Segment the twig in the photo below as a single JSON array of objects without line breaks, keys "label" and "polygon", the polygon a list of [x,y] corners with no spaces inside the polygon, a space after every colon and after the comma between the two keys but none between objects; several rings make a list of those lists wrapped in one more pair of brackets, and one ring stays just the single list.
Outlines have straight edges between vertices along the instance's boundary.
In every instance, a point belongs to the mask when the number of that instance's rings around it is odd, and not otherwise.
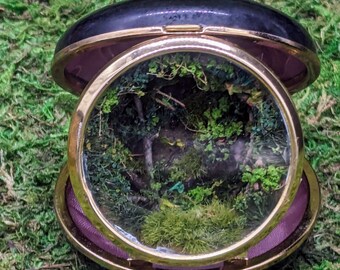
[{"label": "twig", "polygon": [[253,151],[253,147],[254,141],[253,135],[251,135],[250,138],[249,147],[246,154],[245,158],[243,162],[244,165],[248,162],[251,156]]},{"label": "twig", "polygon": [[183,125],[185,128],[186,129],[192,132],[205,134],[207,132],[205,132],[201,130],[196,130],[189,128],[187,124],[181,119],[180,120],[180,121]]},{"label": "twig", "polygon": [[128,199],[135,204],[137,204],[141,202],[144,203],[148,203],[149,201],[149,199],[143,196],[128,196]]},{"label": "twig", "polygon": [[[144,156],[146,170],[148,174],[151,179],[153,178],[153,162],[152,147],[153,141],[159,136],[159,132],[149,137],[145,137],[143,140],[143,144]],[[143,110],[142,103],[139,96],[135,95],[134,98],[135,105],[137,110],[139,119],[143,122],[145,122]]]},{"label": "twig", "polygon": [[164,102],[157,98],[154,98],[155,101],[165,107],[173,111],[177,110],[172,106],[172,105],[164,103]]},{"label": "twig", "polygon": [[11,163],[9,166],[9,170],[7,170],[5,165],[4,154],[3,150],[0,150],[0,178],[2,178],[5,183],[7,190],[7,194],[9,198],[16,198],[17,196],[15,191],[14,190],[14,181],[13,166]]},{"label": "twig", "polygon": [[153,136],[144,138],[143,141],[144,155],[146,170],[151,179],[153,178],[153,163],[152,146],[153,142],[159,135],[159,133],[158,133],[154,135]]},{"label": "twig", "polygon": [[144,116],[142,103],[140,97],[138,95],[134,95],[134,100],[138,115],[139,119],[143,122],[145,122]]},{"label": "twig", "polygon": [[172,96],[165,93],[159,90],[157,90],[157,93],[163,96],[168,98],[181,106],[181,107],[186,108],[185,104],[180,101],[177,99],[173,97]]},{"label": "twig", "polygon": [[61,270],[65,268],[65,267],[69,268],[72,267],[72,264],[53,264],[55,265],[51,265],[43,266],[37,269],[40,269],[38,270],[45,269],[59,269]]},{"label": "twig", "polygon": [[129,176],[131,180],[131,182],[136,188],[141,190],[142,189],[146,188],[146,185],[143,180],[139,177],[138,176],[138,175],[133,172],[129,172],[129,170],[127,173]]},{"label": "twig", "polygon": [[250,110],[249,115],[249,123],[253,123],[254,121],[254,116],[252,112]]},{"label": "twig", "polygon": [[102,135],[102,110],[100,110],[99,113],[99,134],[98,134],[100,138]]},{"label": "twig", "polygon": [[131,154],[130,157],[140,157],[144,156],[144,154],[140,154],[136,153],[138,154]]}]

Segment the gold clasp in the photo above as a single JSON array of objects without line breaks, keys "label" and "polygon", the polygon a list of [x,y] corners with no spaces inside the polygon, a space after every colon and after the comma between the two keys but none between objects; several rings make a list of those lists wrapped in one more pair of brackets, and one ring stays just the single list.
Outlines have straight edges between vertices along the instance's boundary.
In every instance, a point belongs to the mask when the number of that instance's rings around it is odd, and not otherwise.
[{"label": "gold clasp", "polygon": [[166,25],[168,26],[163,26],[163,31],[167,33],[176,33],[181,32],[179,33],[188,32],[197,32],[202,33],[203,31],[203,27],[199,25]]}]

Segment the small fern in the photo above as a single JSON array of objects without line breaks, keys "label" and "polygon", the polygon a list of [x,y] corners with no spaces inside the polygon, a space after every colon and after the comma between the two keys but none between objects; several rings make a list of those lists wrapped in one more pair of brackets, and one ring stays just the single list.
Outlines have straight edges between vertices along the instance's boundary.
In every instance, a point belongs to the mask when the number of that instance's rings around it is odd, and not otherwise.
[{"label": "small fern", "polygon": [[252,169],[248,166],[247,166],[245,171],[242,176],[242,181],[251,184],[260,183],[262,188],[267,192],[279,189],[280,187],[280,182],[286,170],[287,169],[283,167],[270,165],[266,168],[261,167],[259,168]]}]

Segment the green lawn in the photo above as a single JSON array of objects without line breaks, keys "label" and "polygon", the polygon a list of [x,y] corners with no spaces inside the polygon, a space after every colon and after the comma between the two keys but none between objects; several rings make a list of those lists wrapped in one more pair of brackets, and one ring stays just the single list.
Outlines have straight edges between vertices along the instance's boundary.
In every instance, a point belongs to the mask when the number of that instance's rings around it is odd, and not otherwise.
[{"label": "green lawn", "polygon": [[[96,1],[101,3],[95,4],[90,0],[0,0],[0,180],[0,269],[37,269],[57,264],[65,265],[64,269],[94,269],[85,265],[82,259],[68,244],[59,227],[54,213],[52,200],[55,182],[60,169],[66,160],[66,148],[67,134],[70,117],[76,102],[76,98],[65,92],[53,82],[50,73],[50,66],[56,42],[63,32],[77,19],[91,11],[113,1]],[[340,269],[339,255],[340,251],[340,195],[339,191],[340,179],[340,6],[339,0],[263,0],[295,18],[306,27],[316,41],[322,65],[322,71],[318,80],[313,85],[294,96],[304,129],[307,155],[318,175],[321,183],[323,200],[321,213],[313,234],[290,269]]]}]

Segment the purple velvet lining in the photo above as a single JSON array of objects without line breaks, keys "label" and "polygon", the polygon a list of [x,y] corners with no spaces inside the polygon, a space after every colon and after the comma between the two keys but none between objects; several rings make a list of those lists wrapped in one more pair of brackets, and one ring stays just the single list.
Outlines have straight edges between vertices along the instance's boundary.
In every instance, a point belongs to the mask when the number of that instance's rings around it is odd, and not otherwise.
[{"label": "purple velvet lining", "polygon": [[153,267],[158,270],[158,269],[161,270],[223,270],[224,263],[219,263],[217,264],[207,266],[193,267],[194,268],[186,267],[175,267],[159,265],[154,264]]},{"label": "purple velvet lining", "polygon": [[76,198],[72,187],[69,182],[66,189],[66,196],[67,206],[71,217],[76,226],[83,234],[87,238],[96,245],[105,251],[115,256],[120,258],[125,259],[129,258],[128,254],[119,248],[114,245],[99,232],[91,223],[87,218],[84,213]]},{"label": "purple velvet lining", "polygon": [[[72,85],[73,90],[79,94],[80,94],[90,80],[110,61],[115,57],[127,49],[148,39],[149,38],[132,38],[121,41],[114,42],[109,46],[95,47],[83,52],[70,60],[65,68],[65,74],[66,78]],[[269,67],[284,84],[289,87],[306,77],[307,71],[306,66],[299,59],[284,52],[278,49],[274,48],[272,44],[264,41],[256,43],[248,39],[237,37],[221,37],[234,43]]]},{"label": "purple velvet lining", "polygon": [[[281,221],[270,234],[256,245],[250,248],[248,252],[249,259],[254,258],[263,254],[276,247],[291,235],[297,228],[301,222],[308,205],[309,197],[309,191],[308,182],[304,175],[296,196],[291,206]],[[66,199],[68,208],[71,216],[76,226],[89,240],[102,249],[111,254],[122,259],[126,259],[129,257],[127,253],[114,245],[101,234],[89,221],[84,214],[75,196],[74,192],[70,183],[68,183],[66,190]],[[223,269],[223,263],[212,265],[192,268],[184,267],[173,267],[157,265],[153,265],[155,269],[178,270],[194,270]]]}]

